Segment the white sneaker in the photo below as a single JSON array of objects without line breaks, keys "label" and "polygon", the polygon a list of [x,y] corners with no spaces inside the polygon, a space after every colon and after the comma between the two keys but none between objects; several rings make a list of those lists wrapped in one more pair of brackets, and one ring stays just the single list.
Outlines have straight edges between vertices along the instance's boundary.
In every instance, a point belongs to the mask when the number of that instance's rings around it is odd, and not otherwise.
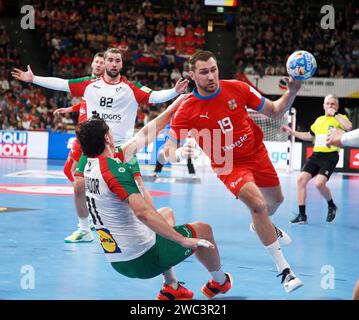
[{"label": "white sneaker", "polygon": [[64,239],[64,242],[67,243],[71,243],[88,242],[92,242],[94,239],[93,235],[91,230],[87,231],[78,229],[69,236]]},{"label": "white sneaker", "polygon": [[[277,227],[274,225],[277,236],[278,242],[279,240],[280,245],[286,246],[290,244],[291,244],[292,241],[289,235],[281,229]],[[256,231],[252,222],[249,227],[251,231],[255,233]]]},{"label": "white sneaker", "polygon": [[298,278],[295,275],[289,268],[287,268],[283,270],[282,273],[278,274],[277,277],[282,276],[282,278],[281,283],[283,284],[284,290],[287,292],[285,293],[290,293],[304,285],[302,281]]}]

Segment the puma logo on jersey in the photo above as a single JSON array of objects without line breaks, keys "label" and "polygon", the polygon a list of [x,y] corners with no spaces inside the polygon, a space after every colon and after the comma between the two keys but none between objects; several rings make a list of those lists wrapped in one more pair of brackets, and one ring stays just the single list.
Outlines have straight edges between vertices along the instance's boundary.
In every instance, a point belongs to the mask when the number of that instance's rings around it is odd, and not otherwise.
[{"label": "puma logo on jersey", "polygon": [[92,86],[97,89],[101,89],[101,87],[94,85]]},{"label": "puma logo on jersey", "polygon": [[207,111],[205,115],[200,115],[200,118],[204,118],[209,119],[208,113]]}]

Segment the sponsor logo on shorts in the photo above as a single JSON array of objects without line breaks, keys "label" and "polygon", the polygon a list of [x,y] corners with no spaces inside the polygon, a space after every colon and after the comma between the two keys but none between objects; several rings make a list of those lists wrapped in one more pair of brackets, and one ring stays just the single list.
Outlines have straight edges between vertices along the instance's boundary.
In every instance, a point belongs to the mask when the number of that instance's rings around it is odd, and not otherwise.
[{"label": "sponsor logo on shorts", "polygon": [[239,178],[235,181],[230,184],[231,188],[235,189],[235,187],[244,179],[241,177]]},{"label": "sponsor logo on shorts", "polygon": [[192,250],[191,249],[187,249],[184,254],[186,255],[184,256],[187,256],[191,254],[192,252]]}]

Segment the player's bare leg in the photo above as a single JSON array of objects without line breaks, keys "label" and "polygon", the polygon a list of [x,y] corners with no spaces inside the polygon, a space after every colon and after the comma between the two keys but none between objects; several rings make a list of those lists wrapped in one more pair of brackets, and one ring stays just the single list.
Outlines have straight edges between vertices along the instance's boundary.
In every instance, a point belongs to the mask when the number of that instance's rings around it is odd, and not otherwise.
[{"label": "player's bare leg", "polygon": [[[156,300],[173,300],[175,299],[188,300],[193,298],[194,293],[190,290],[181,285],[178,281],[176,276],[174,267],[172,267],[163,273],[164,280],[164,284],[160,292],[157,296]],[[158,208],[157,210],[163,217],[169,225],[174,226],[175,224],[175,219],[174,214],[172,209],[168,207]],[[149,199],[144,198],[149,202]],[[146,190],[144,187],[142,190]],[[151,198],[151,202],[153,203]]]},{"label": "player's bare leg", "polygon": [[332,222],[336,216],[337,208],[333,201],[331,192],[329,188],[327,186],[328,178],[322,174],[318,174],[315,178],[315,186],[326,200],[328,203],[328,209],[327,222]]},{"label": "player's bare leg", "polygon": [[[204,265],[211,275],[212,279],[202,287],[202,291],[207,297],[211,298],[220,293],[225,293],[233,286],[233,280],[231,275],[222,271],[220,263],[220,258],[217,246],[213,236],[212,228],[208,224],[200,222],[189,223],[196,233],[196,237],[210,241],[214,246],[214,248],[197,247],[195,254],[198,260]],[[163,298],[168,293],[176,294],[167,286],[171,286],[175,290],[180,290],[184,292],[183,295],[189,299],[193,296],[193,292],[179,285],[173,269],[173,267],[163,273],[165,284],[157,298]],[[166,220],[170,225],[175,226],[175,218],[172,208],[165,207],[157,210]]]},{"label": "player's bare leg", "polygon": [[[281,187],[280,185],[279,185],[275,187],[259,188],[260,191],[264,197],[267,204],[268,215],[271,216],[273,215],[284,200],[284,198]],[[277,237],[281,245],[289,245],[292,241],[288,234],[283,230],[274,225],[276,231]],[[252,223],[250,226],[251,231],[256,231]]]},{"label": "player's bare leg", "polygon": [[75,206],[79,221],[79,229],[77,230],[70,236],[65,238],[65,242],[70,243],[87,242],[91,242],[95,239],[92,234],[91,229],[89,218],[89,213],[86,204],[86,200],[85,185],[84,178],[79,176],[75,176],[73,185],[74,187],[74,194]]},{"label": "player's bare leg", "polygon": [[259,188],[266,201],[268,209],[268,215],[271,216],[275,213],[279,206],[283,203],[284,199],[283,193],[280,185],[279,185],[275,187],[263,188]]},{"label": "player's bare leg", "polygon": [[302,282],[291,272],[289,263],[285,259],[279,243],[277,239],[275,228],[268,216],[268,207],[265,198],[257,186],[252,182],[247,182],[240,190],[237,197],[244,202],[250,210],[255,229],[261,241],[274,261],[278,271],[282,277],[282,283],[286,292],[290,292],[302,286]]},{"label": "player's bare leg", "polygon": [[[74,193],[76,210],[79,218],[82,219],[87,218],[87,222],[89,215],[88,210],[86,204],[86,200],[85,185],[84,178],[79,176],[75,176],[74,183]],[[80,226],[84,229],[89,228],[88,221],[86,225],[85,221],[84,224]]]},{"label": "player's bare leg", "polygon": [[307,172],[301,172],[297,180],[297,197],[298,205],[305,205],[306,200],[306,196],[307,192],[306,189],[308,182],[312,179],[312,175]]},{"label": "player's bare leg", "polygon": [[215,246],[212,248],[198,247],[195,253],[197,258],[205,267],[211,275],[211,279],[207,283],[203,285],[201,289],[202,293],[208,297],[208,298],[212,298],[221,292],[223,294],[227,292],[232,288],[233,284],[233,280],[232,275],[228,273],[223,271],[221,266],[220,257],[218,249],[216,242],[214,238],[212,229],[210,225],[202,222],[194,222],[190,224],[196,233],[196,237],[199,238],[204,239],[210,242]]},{"label": "player's bare leg", "polygon": [[307,222],[307,216],[305,210],[306,210],[305,205],[307,192],[306,188],[308,183],[312,178],[312,176],[309,172],[302,171],[298,177],[297,182],[297,198],[299,209],[299,213],[293,220],[289,221],[293,224],[306,224]]},{"label": "player's bare leg", "polygon": [[328,201],[332,199],[332,196],[330,191],[326,184],[327,184],[328,179],[324,175],[318,174],[315,178],[314,182],[316,187],[325,199]]},{"label": "player's bare leg", "polygon": [[355,285],[354,289],[353,290],[352,299],[355,300],[359,300],[359,280],[358,280]]}]

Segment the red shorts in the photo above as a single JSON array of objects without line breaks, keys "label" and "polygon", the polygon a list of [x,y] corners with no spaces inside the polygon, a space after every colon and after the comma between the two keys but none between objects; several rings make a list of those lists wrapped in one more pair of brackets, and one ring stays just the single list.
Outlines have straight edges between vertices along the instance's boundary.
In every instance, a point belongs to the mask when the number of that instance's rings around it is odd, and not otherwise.
[{"label": "red shorts", "polygon": [[77,139],[76,137],[73,143],[72,147],[69,153],[69,156],[77,162],[78,162],[82,154],[82,150],[80,145]]},{"label": "red shorts", "polygon": [[218,175],[218,177],[233,194],[237,198],[238,194],[240,190],[245,184],[249,182],[254,182],[259,188],[272,187],[277,187],[280,183],[277,173],[270,159],[269,158],[268,153],[264,146],[262,146],[256,155],[255,158],[244,161],[240,163],[235,163],[231,173],[227,175]]}]

